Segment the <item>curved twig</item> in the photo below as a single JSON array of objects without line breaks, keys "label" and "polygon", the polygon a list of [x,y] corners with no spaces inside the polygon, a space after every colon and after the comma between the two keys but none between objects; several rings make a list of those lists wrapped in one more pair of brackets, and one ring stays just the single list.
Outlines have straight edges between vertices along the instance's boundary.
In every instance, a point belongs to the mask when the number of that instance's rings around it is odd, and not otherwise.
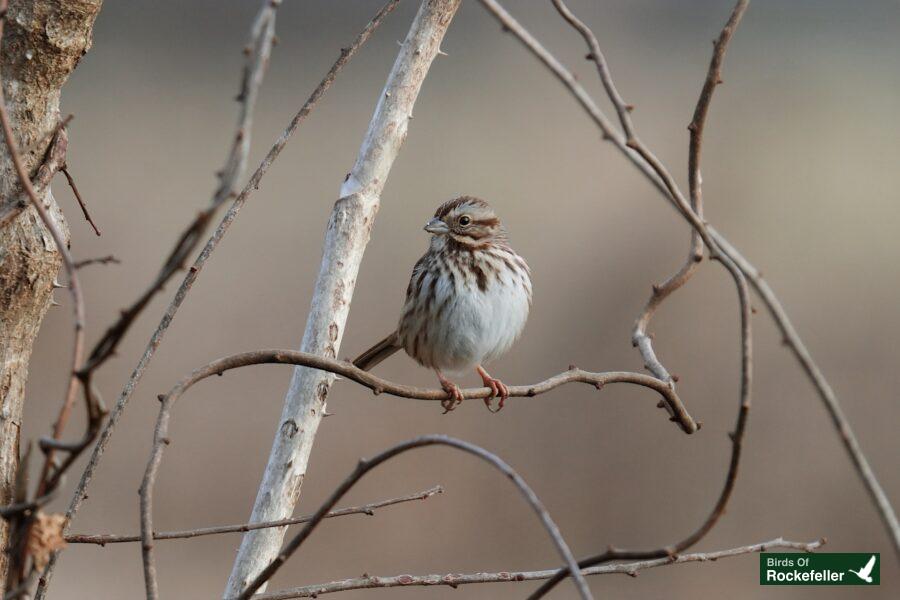
[{"label": "curved twig", "polygon": [[[167,394],[159,398],[179,397],[191,387],[206,378],[237,368],[262,364],[286,364],[303,366],[333,373],[371,389],[376,396],[383,393],[409,399],[432,401],[445,401],[448,397],[446,390],[434,388],[421,388],[393,382],[356,367],[349,361],[341,361],[299,351],[284,349],[264,349],[227,356],[200,367],[184,378]],[[509,386],[509,397],[532,397],[543,394],[568,383],[584,383],[600,389],[609,384],[628,383],[646,387],[658,393],[665,404],[675,416],[672,420],[687,434],[696,432],[699,428],[674,390],[669,386],[652,376],[640,373],[619,371],[603,372],[590,372],[572,366],[568,370],[534,384]],[[464,399],[482,399],[490,396],[491,390],[487,387],[460,390]]]},{"label": "curved twig", "polygon": [[[314,515],[306,515],[298,517],[274,521],[201,528],[187,530],[163,532],[154,532],[153,540],[187,539],[211,535],[246,532],[251,530],[287,526],[308,522],[312,519]],[[425,500],[433,496],[443,493],[443,488],[439,485],[417,493],[367,504],[361,506],[344,508],[332,511],[325,515],[325,519],[358,514],[375,515],[375,510],[398,504],[416,501]],[[91,544],[103,546],[110,544],[137,542],[141,542],[141,535],[83,534],[70,534],[65,536],[66,543]]]},{"label": "curved twig", "polygon": [[[461,585],[489,583],[521,582],[545,579],[556,573],[555,568],[535,571],[512,571],[418,575],[375,576],[365,575],[361,577],[304,586],[253,596],[253,600],[288,600],[298,598],[314,598],[325,594],[362,589],[427,586],[445,586],[455,588]],[[693,562],[704,562],[775,550],[795,550],[812,553],[826,543],[824,539],[806,543],[789,541],[780,538],[757,544],[711,552],[686,554],[674,557],[594,567],[581,570],[584,577],[607,574],[623,574],[634,576],[641,570]]]},{"label": "curved twig", "polygon": [[593,598],[583,576],[575,566],[575,562],[570,550],[561,535],[558,528],[537,496],[524,480],[510,466],[497,456],[473,444],[444,435],[430,435],[420,437],[397,445],[368,460],[360,460],[356,468],[320,507],[313,519],[293,538],[284,547],[278,555],[248,586],[236,599],[246,600],[252,597],[255,591],[268,581],[309,536],[330,508],[334,506],[348,490],[367,473],[380,464],[411,450],[433,445],[442,445],[471,454],[483,460],[501,472],[511,480],[537,515],[553,541],[559,553],[572,568],[573,580],[582,598],[586,600]]}]

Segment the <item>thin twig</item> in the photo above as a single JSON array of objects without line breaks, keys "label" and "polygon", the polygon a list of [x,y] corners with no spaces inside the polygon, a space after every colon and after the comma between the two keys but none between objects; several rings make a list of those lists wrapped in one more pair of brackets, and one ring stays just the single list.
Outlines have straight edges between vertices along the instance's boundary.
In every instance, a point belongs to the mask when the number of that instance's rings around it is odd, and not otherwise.
[{"label": "thin twig", "polygon": [[[551,538],[559,553],[572,568],[573,581],[583,600],[592,598],[589,588],[584,578],[575,566],[572,554],[554,522],[538,497],[519,474],[500,458],[480,447],[458,439],[442,435],[431,435],[420,437],[394,446],[370,459],[361,459],[354,470],[319,508],[314,517],[297,535],[288,542],[273,561],[242,591],[236,600],[248,600],[294,554],[309,536],[325,515],[364,475],[379,465],[408,451],[435,445],[442,445],[474,455],[492,466],[510,479],[538,517]],[[151,474],[148,464],[148,476]],[[146,515],[148,511],[141,510]]]},{"label": "thin twig", "polygon": [[83,213],[84,218],[91,226],[97,236],[101,236],[101,232],[100,230],[93,220],[81,195],[76,185],[74,180],[69,171],[67,165],[64,165],[60,170],[64,175]]},{"label": "thin twig", "polygon": [[[154,533],[153,540],[189,539],[203,536],[243,532],[258,529],[287,526],[309,522],[314,515],[307,515],[283,520],[258,523],[248,523],[233,525]],[[398,504],[427,499],[435,495],[443,493],[443,488],[438,485],[417,493],[354,507],[345,508],[329,512],[324,518],[331,518],[359,514],[373,516],[378,509]],[[85,534],[70,534],[65,536],[66,543],[94,544],[102,546],[109,544],[136,542],[141,541],[141,535]]]},{"label": "thin twig", "polygon": [[[251,600],[285,600],[314,597],[326,594],[361,589],[427,586],[446,586],[456,589],[459,585],[490,583],[520,582],[547,579],[555,573],[555,568],[535,571],[512,571],[419,575],[369,576],[304,586],[253,596]],[[593,567],[582,570],[584,576],[615,574],[637,575],[640,570],[694,562],[707,562],[774,550],[797,550],[803,552],[813,552],[826,543],[824,539],[806,543],[789,541],[779,538],[758,544],[711,552],[685,554],[674,557]]]},{"label": "thin twig", "polygon": [[98,264],[104,265],[111,264],[121,264],[122,261],[113,255],[109,255],[105,256],[81,260],[75,263],[75,268],[80,269],[86,266]]}]

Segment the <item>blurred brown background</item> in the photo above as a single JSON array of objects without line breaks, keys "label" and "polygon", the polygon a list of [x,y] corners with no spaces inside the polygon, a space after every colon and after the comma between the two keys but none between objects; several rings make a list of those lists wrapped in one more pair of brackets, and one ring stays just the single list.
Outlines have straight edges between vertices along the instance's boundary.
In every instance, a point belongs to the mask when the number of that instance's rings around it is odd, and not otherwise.
[{"label": "blurred brown background", "polygon": [[[897,237],[900,140],[900,4],[894,2],[759,1],[752,4],[730,50],[708,129],[703,167],[708,218],[765,272],[839,396],[887,493],[900,505],[898,466],[900,296]],[[341,357],[360,353],[394,326],[411,266],[427,245],[421,226],[439,202],[466,192],[492,201],[534,272],[536,303],[523,339],[491,371],[511,384],[538,381],[573,364],[596,370],[641,369],[628,338],[652,284],[674,272],[687,250],[688,227],[599,134],[561,87],[472,1],[457,15],[418,102],[408,141],[394,166],[356,291]],[[514,400],[497,416],[475,401],[444,417],[436,405],[373,395],[349,383],[336,384],[315,446],[298,513],[310,513],[361,457],[422,433],[444,432],[485,446],[513,464],[542,497],[578,556],[615,545],[648,547],[678,540],[706,517],[724,478],[738,395],[738,321],[734,287],[720,266],[705,264],[693,281],[666,304],[652,324],[661,358],[681,378],[680,393],[705,428],[689,438],[664,419],[651,392],[633,387],[566,387],[535,399]],[[90,333],[95,337],[152,277],[183,226],[209,198],[234,125],[242,46],[259,2],[107,2],[97,22],[93,48],[64,90],[63,111],[73,113],[69,164],[105,235],[95,239],[60,179],[55,190],[70,219],[76,257],[116,254],[125,264],[85,269]],[[137,532],[138,489],[161,393],[189,370],[223,355],[261,347],[295,347],[301,338],[327,216],[358,148],[379,92],[418,3],[405,1],[337,82],[264,179],[185,303],[115,435],[74,532]],[[814,392],[763,312],[755,318],[755,391],[742,471],[728,514],[698,548],[712,550],[781,537],[807,541],[826,535],[830,551],[881,551],[884,563],[881,589],[759,587],[757,556],[646,571],[636,579],[610,575],[590,581],[599,598],[896,598],[898,567],[885,533]],[[401,458],[378,470],[352,492],[345,506],[405,494],[439,483],[447,492],[430,501],[327,522],[277,576],[271,589],[360,575],[544,568],[560,563],[548,538],[509,483],[472,458],[433,448]],[[157,492],[156,527],[174,529],[246,521],[291,374],[288,367],[258,367],[202,383],[178,406]],[[570,4],[595,30],[643,138],[684,183],[688,124],[716,36],[732,2],[584,1]],[[252,168],[337,56],[377,9],[380,0],[286,2],[277,17],[280,38],[257,110]],[[139,546],[72,547],[62,556],[52,598],[142,598]],[[240,537],[233,535],[157,544],[162,593],[169,598],[219,597]],[[49,314],[32,359],[25,436],[46,434],[64,385],[71,335],[70,313],[64,307]],[[507,6],[602,96],[580,40],[545,2],[528,1]],[[108,403],[113,403],[176,286],[168,286],[97,378]],[[534,584],[502,584],[448,588],[348,592],[343,598],[521,598]],[[384,377],[432,387],[433,375],[399,355],[378,368]],[[574,597],[567,583],[555,597]]]}]

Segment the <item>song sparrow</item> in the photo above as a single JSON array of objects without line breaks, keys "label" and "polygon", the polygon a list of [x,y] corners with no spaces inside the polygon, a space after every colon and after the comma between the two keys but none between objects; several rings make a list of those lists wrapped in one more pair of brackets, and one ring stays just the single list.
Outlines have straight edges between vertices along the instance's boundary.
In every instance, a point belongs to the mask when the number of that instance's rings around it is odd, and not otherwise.
[{"label": "song sparrow", "polygon": [[532,299],[532,285],[528,265],[508,244],[506,231],[488,203],[475,197],[465,196],[443,203],[423,229],[432,234],[429,249],[415,265],[406,293],[406,299],[397,330],[353,361],[357,367],[369,370],[401,348],[421,365],[435,370],[441,385],[449,396],[442,404],[446,412],[454,409],[463,399],[459,387],[444,376],[444,371],[459,373],[474,367],[491,393],[484,402],[492,412],[491,400],[499,395],[498,412],[508,397],[508,388],[501,381],[490,376],[482,365],[504,354],[519,336],[527,319]]}]

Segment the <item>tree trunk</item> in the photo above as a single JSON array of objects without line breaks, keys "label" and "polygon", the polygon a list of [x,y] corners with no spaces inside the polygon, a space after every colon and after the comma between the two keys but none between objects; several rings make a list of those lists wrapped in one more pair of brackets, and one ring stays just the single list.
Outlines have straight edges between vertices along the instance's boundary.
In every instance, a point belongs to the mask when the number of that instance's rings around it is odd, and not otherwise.
[{"label": "tree trunk", "polygon": [[[32,206],[19,211],[15,205],[28,202],[19,183],[4,142],[0,147],[0,213],[19,213],[0,228],[0,505],[9,504],[15,495],[14,487],[19,458],[19,439],[29,361],[33,344],[52,297],[53,285],[61,263],[55,244]],[[0,64],[7,107],[26,170],[34,176],[41,164],[60,119],[59,106],[60,91],[68,76],[90,46],[93,23],[103,0],[12,0],[9,4],[3,35]],[[4,591],[7,578],[9,533],[8,521],[0,520],[0,597]],[[61,212],[48,188],[43,198],[61,231],[68,237],[68,230]]]},{"label": "tree trunk", "polygon": [[[301,346],[303,351],[334,358],[339,349],[359,268],[379,206],[381,193],[392,165],[405,139],[414,104],[430,66],[440,49],[440,44],[461,0],[424,0],[398,55],[378,102],[355,165],[342,186],[327,228],[321,265]],[[254,522],[285,519],[290,516],[298,499],[316,432],[325,408],[326,397],[335,376],[321,371],[298,366],[294,372],[266,469],[259,489],[250,520]],[[236,596],[278,555],[286,528],[252,530],[245,534],[225,590],[226,599]]]}]

